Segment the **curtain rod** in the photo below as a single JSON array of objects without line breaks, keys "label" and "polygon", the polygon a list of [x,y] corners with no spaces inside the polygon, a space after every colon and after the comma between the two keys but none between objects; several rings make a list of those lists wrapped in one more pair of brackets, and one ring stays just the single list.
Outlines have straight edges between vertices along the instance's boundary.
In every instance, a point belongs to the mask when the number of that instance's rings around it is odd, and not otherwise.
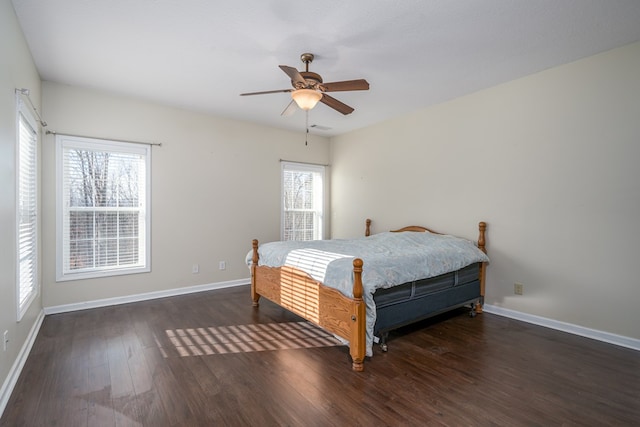
[{"label": "curtain rod", "polygon": [[[107,141],[111,141],[138,144],[154,146],[162,146],[162,143],[152,142],[145,142],[125,140],[109,138],[96,137],[92,136],[80,135],[63,132],[59,134],[61,135],[70,136],[74,137],[85,138],[95,139]],[[59,135],[56,131],[46,130],[46,134]]]},{"label": "curtain rod", "polygon": [[29,95],[30,95],[30,90],[26,88],[15,88],[15,93],[19,94],[25,97],[28,101],[31,107],[31,108],[37,117],[40,124],[42,128],[43,128],[47,127],[47,123],[43,120],[32,101]]},{"label": "curtain rod", "polygon": [[329,167],[331,165],[329,164],[323,164],[307,162],[296,161],[292,160],[281,159],[278,161],[282,162],[286,162],[302,164],[308,165],[319,166]]}]

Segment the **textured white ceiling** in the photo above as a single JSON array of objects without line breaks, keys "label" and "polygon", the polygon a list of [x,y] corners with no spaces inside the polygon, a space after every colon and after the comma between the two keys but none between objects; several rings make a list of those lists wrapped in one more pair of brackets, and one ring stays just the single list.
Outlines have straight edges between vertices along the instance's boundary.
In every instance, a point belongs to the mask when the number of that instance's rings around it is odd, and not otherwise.
[{"label": "textured white ceiling", "polygon": [[619,46],[640,40],[640,0],[290,0],[247,0],[225,1],[199,0],[12,0],[38,69],[43,80],[106,90],[183,108],[295,130],[305,130],[305,114],[300,111],[286,118],[279,115],[291,99],[288,93],[241,97],[239,93],[290,88],[289,78],[277,67],[282,64],[304,69],[299,57],[305,51],[317,55],[310,68],[328,82],[365,78],[372,88],[365,92],[338,92],[331,95],[356,109],[346,117],[321,104],[309,113],[309,123],[330,128],[311,132],[329,136],[345,132]]}]

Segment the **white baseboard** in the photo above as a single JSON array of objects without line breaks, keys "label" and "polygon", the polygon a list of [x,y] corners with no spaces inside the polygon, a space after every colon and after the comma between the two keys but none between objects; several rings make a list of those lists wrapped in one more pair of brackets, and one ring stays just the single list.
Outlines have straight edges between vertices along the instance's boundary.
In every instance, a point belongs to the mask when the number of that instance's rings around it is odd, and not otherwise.
[{"label": "white baseboard", "polygon": [[212,290],[249,284],[251,279],[246,279],[241,279],[182,288],[178,288],[162,291],[153,292],[91,301],[53,306],[44,308],[44,314],[48,315],[109,306],[149,300]]},{"label": "white baseboard", "polygon": [[41,310],[28,335],[22,347],[5,380],[0,389],[0,417],[2,416],[10,397],[24,366],[45,317],[44,310]]},{"label": "white baseboard", "polygon": [[[516,311],[493,305],[485,304],[483,310],[490,313],[565,332],[640,351],[640,340],[628,337],[588,328],[564,322]],[[187,294],[250,284],[250,278],[236,280],[167,290],[92,301],[48,307],[44,308],[44,315],[61,313],[128,303]]]},{"label": "white baseboard", "polygon": [[511,318],[533,324],[581,336],[635,350],[640,351],[640,339],[637,339],[619,335],[597,330],[538,316],[520,312],[492,305],[484,304],[482,310],[489,313]]}]

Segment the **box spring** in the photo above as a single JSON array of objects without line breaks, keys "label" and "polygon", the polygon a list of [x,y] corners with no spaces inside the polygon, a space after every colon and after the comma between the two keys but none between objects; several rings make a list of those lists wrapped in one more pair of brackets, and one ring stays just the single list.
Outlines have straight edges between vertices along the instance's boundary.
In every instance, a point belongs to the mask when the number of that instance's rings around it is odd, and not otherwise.
[{"label": "box spring", "polygon": [[480,264],[476,263],[457,271],[430,278],[407,283],[386,289],[378,289],[374,295],[377,314],[374,335],[379,336],[393,329],[436,315],[440,313],[478,301],[480,297],[480,287],[479,272]]}]

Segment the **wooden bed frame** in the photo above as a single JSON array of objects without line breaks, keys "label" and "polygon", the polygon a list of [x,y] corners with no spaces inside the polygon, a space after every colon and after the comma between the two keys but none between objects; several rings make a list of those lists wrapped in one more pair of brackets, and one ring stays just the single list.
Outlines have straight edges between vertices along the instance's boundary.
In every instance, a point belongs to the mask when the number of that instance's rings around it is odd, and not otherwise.
[{"label": "wooden bed frame", "polygon": [[[306,273],[293,267],[285,266],[276,268],[258,265],[258,240],[254,239],[251,269],[251,295],[254,307],[258,307],[260,297],[262,296],[326,330],[348,341],[352,360],[352,370],[363,371],[366,346],[366,307],[363,297],[362,273],[363,261],[359,258],[353,259],[353,298],[349,298],[338,291],[313,279]],[[486,263],[482,263],[480,269],[480,301],[475,307],[476,313],[481,313],[484,300]],[[486,222],[479,222],[478,248],[486,253],[485,242]],[[418,232],[433,231],[425,227],[417,226],[409,226],[394,231],[414,231]],[[371,220],[367,219],[365,235],[369,237]]]}]

